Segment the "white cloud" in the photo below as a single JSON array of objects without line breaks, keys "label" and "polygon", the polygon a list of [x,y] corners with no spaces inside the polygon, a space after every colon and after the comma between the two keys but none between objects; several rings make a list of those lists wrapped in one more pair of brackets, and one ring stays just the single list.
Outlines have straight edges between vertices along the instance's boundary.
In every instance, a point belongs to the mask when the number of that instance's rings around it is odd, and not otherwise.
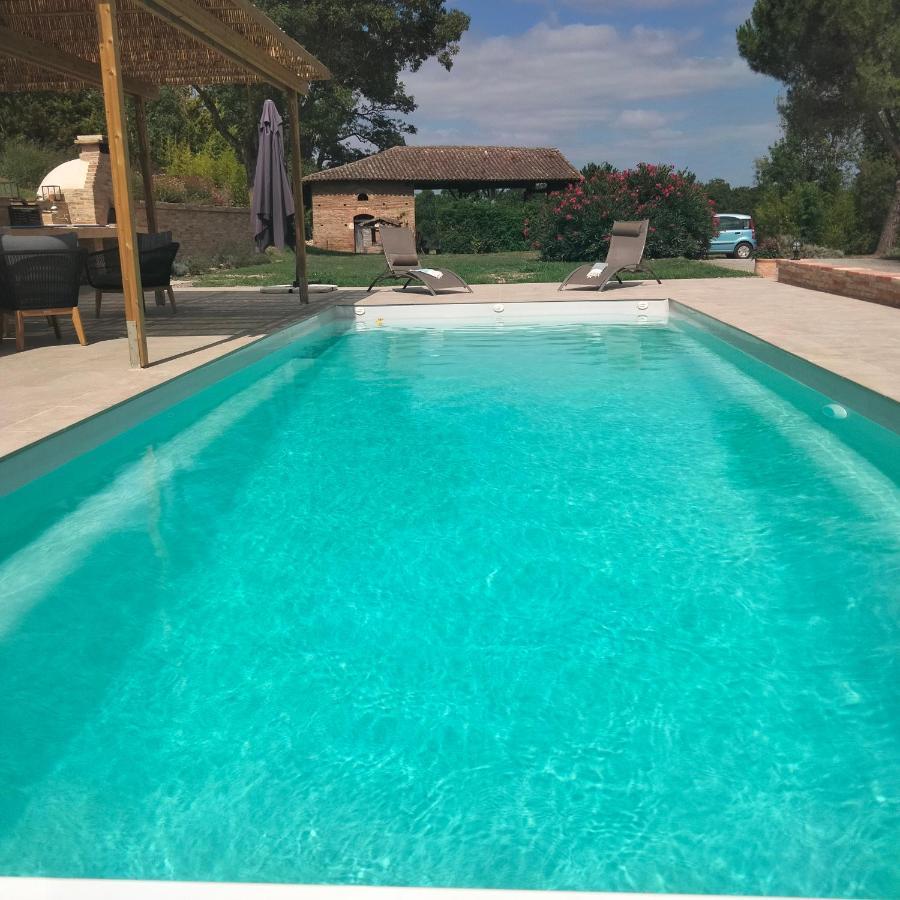
[{"label": "white cloud", "polygon": [[[619,29],[606,24],[554,26],[543,22],[521,34],[466,40],[449,73],[432,61],[405,79],[419,106],[413,122],[421,129],[414,143],[477,143],[558,146],[574,160],[611,158],[625,138],[632,149],[631,159],[656,147],[656,159],[672,158],[667,149],[707,143],[711,138],[710,128],[683,110],[693,106],[699,111],[706,95],[752,87],[760,80],[737,55],[705,55],[699,30]],[[775,126],[764,121],[753,126],[759,135]],[[745,120],[738,103],[733,114],[740,127]],[[763,143],[754,150],[758,156],[768,144]]]},{"label": "white cloud", "polygon": [[735,89],[757,78],[738,57],[702,57],[689,53],[689,47],[698,37],[697,32],[677,32],[637,28],[624,32],[607,25],[572,25],[556,28],[540,23],[522,35],[493,37],[477,42],[465,42],[450,73],[433,61],[405,78],[418,103],[421,117],[440,121],[443,127],[454,121],[474,126],[477,130],[507,137],[544,135],[548,138],[602,124],[615,125],[617,109],[651,101],[662,101],[729,87]]},{"label": "white cloud", "polygon": [[659,129],[666,125],[673,120],[673,116],[664,114],[658,111],[646,109],[623,109],[618,113],[617,124],[622,127],[641,130]]}]

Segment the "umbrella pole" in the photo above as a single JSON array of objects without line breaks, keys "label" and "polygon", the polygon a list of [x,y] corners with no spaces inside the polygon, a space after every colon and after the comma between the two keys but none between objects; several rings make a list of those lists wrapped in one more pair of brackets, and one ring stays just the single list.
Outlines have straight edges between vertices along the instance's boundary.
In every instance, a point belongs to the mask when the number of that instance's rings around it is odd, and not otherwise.
[{"label": "umbrella pole", "polygon": [[298,289],[301,303],[309,303],[305,233],[305,215],[303,193],[299,109],[298,95],[296,91],[288,91],[287,96],[289,117],[290,121],[292,185],[295,210],[295,285]]}]

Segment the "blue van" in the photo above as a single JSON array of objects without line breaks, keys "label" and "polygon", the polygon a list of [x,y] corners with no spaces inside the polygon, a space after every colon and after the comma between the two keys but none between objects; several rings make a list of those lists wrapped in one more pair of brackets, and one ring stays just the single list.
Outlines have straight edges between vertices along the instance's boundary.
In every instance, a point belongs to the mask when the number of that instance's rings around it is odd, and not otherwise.
[{"label": "blue van", "polygon": [[714,216],[715,233],[710,242],[709,253],[723,253],[735,258],[744,259],[750,258],[757,245],[755,226],[751,216],[743,214],[719,213]]}]

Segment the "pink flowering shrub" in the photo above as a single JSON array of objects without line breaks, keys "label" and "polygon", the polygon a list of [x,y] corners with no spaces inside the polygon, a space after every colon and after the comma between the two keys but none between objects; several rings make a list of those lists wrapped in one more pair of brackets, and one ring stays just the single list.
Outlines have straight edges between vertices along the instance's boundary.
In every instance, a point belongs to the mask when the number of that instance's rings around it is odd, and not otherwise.
[{"label": "pink flowering shrub", "polygon": [[713,232],[714,206],[692,173],[669,166],[641,163],[633,169],[621,171],[599,168],[585,180],[567,186],[564,190],[550,193],[534,217],[525,223],[524,234],[532,249],[539,250],[543,259],[580,261],[597,259],[607,253],[613,221],[651,219],[645,255],[650,258],[682,256],[695,259],[705,251]]}]

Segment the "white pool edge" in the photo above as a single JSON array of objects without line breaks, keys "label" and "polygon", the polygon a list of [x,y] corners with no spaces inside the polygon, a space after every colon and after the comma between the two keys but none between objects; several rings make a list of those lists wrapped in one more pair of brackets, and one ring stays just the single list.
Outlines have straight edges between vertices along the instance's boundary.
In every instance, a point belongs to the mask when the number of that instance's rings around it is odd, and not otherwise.
[{"label": "white pool edge", "polygon": [[[5,900],[296,900],[452,900],[534,900],[538,897],[550,900],[610,900],[614,898],[633,900],[651,900],[664,896],[673,900],[688,900],[701,897],[707,900],[741,900],[743,895],[713,895],[514,890],[325,885],[193,882],[0,877],[0,896]],[[765,900],[789,900],[783,897],[766,897]]]},{"label": "white pool edge", "polygon": [[500,326],[610,324],[635,325],[654,325],[667,324],[669,317],[669,299],[662,299],[557,301],[479,302],[475,303],[457,302],[450,304],[417,302],[404,304],[368,305],[357,304],[353,307],[358,330],[385,327],[433,328],[455,328],[468,325],[495,325]]}]

